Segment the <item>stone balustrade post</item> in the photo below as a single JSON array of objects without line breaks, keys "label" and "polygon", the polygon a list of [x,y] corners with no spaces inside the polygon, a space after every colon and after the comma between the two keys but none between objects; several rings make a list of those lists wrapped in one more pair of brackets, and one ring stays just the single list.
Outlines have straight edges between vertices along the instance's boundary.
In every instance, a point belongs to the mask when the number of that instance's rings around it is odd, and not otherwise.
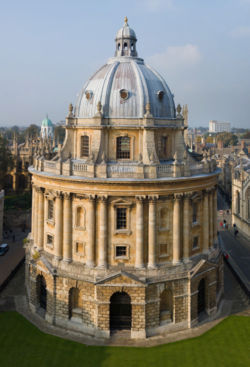
[{"label": "stone balustrade post", "polygon": [[62,245],[63,223],[63,205],[62,196],[61,192],[56,192],[55,207],[55,252],[55,256],[58,260],[62,259],[62,254],[63,250]]},{"label": "stone balustrade post", "polygon": [[135,267],[138,268],[142,268],[144,267],[144,263],[143,242],[144,231],[143,220],[143,201],[144,197],[140,196],[136,197],[136,246]]},{"label": "stone balustrade post", "polygon": [[98,199],[100,199],[100,217],[99,238],[99,251],[98,262],[98,266],[106,268],[107,266],[107,197],[103,196],[102,196]]},{"label": "stone balustrade post", "polygon": [[148,233],[148,268],[152,268],[152,269],[156,268],[156,200],[159,198],[156,196],[149,196],[149,212]]},{"label": "stone balustrade post", "polygon": [[72,203],[71,194],[69,193],[64,193],[63,217],[63,260],[66,262],[71,262],[72,260]]},{"label": "stone balustrade post", "polygon": [[175,194],[174,200],[173,217],[173,263],[176,264],[180,262],[181,252],[181,242],[180,223],[180,213],[181,205],[182,195],[178,194]]},{"label": "stone balustrade post", "polygon": [[94,266],[95,248],[95,196],[89,196],[89,205],[88,212],[87,229],[88,237],[87,252],[86,250],[87,256],[87,260],[86,262],[87,266],[92,267]]}]

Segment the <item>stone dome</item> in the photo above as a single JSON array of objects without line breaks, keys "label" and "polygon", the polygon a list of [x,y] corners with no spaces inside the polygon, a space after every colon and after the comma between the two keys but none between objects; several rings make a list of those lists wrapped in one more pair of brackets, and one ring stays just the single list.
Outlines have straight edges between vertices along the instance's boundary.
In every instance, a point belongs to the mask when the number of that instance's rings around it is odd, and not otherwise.
[{"label": "stone dome", "polygon": [[97,105],[101,101],[103,118],[143,118],[145,113],[145,108],[146,104],[150,104],[150,111],[153,118],[166,119],[175,118],[175,107],[172,93],[162,76],[152,68],[144,63],[143,59],[137,57],[136,46],[136,37],[135,33],[128,25],[126,21],[124,25],[118,32],[116,38],[116,54],[87,81],[82,90],[77,101],[75,111],[75,116],[79,118],[90,118],[94,117],[97,111]]}]

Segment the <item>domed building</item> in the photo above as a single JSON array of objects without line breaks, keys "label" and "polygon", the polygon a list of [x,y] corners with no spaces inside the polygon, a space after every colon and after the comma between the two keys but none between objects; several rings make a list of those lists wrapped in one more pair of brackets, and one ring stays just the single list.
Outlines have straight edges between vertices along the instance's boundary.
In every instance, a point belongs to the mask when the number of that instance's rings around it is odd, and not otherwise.
[{"label": "domed building", "polygon": [[113,330],[127,329],[131,331],[131,338],[140,338],[192,327],[198,323],[201,316],[211,317],[216,314],[223,292],[223,265],[220,251],[217,246],[217,181],[218,171],[214,160],[209,156],[198,162],[187,149],[184,140],[184,122],[180,106],[175,107],[172,93],[163,78],[137,55],[135,32],[129,27],[126,17],[124,25],[117,33],[115,55],[88,80],[84,86],[75,107],[70,105],[66,123],[66,136],[62,148],[53,160],[47,160],[41,155],[35,157],[34,164],[30,169],[33,185],[32,230],[26,248],[26,282],[29,303],[31,310],[55,325],[89,335],[108,338]]},{"label": "domed building", "polygon": [[46,115],[46,118],[42,121],[41,128],[41,138],[44,139],[50,139],[52,140],[54,136],[54,129],[52,121]]}]

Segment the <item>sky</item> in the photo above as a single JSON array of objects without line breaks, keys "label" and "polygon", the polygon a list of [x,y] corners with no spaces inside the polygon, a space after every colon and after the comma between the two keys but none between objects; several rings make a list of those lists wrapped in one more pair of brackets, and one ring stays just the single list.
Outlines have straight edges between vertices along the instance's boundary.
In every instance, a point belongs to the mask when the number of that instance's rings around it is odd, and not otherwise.
[{"label": "sky", "polygon": [[128,23],[136,33],[138,55],[162,74],[175,97],[175,104],[187,104],[189,109],[189,126],[208,126],[209,120],[229,121],[233,127],[250,128],[250,0],[211,0],[207,1],[195,0],[75,0],[7,0],[0,0],[0,126],[40,124],[47,113],[54,123],[66,118],[69,103],[75,103],[78,95],[87,79],[113,55],[115,50],[115,35],[124,22],[124,17],[128,16]]}]

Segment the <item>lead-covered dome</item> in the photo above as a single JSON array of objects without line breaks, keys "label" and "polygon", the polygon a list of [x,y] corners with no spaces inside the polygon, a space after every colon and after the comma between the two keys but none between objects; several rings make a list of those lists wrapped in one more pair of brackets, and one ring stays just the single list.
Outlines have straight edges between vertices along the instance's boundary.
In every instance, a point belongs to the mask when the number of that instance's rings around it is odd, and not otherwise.
[{"label": "lead-covered dome", "polygon": [[150,112],[154,118],[168,119],[175,118],[175,108],[172,94],[164,79],[153,69],[149,66],[145,64],[143,59],[137,57],[136,46],[136,37],[135,32],[127,25],[127,17],[123,27],[118,32],[116,36],[116,50],[115,57],[112,58],[103,66],[87,81],[82,90],[77,102],[75,112],[76,117],[81,118],[90,118],[94,117],[97,111],[97,105],[101,101],[103,118],[143,118],[145,113],[145,108],[146,104],[150,103]]}]

